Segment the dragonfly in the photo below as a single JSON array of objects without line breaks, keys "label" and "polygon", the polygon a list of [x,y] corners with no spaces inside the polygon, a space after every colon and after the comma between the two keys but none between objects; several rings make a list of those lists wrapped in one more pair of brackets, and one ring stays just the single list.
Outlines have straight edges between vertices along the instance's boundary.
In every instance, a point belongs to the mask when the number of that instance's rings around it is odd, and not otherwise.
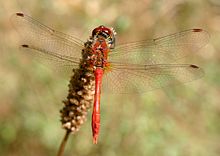
[{"label": "dragonfly", "polygon": [[100,98],[102,89],[114,93],[141,93],[163,87],[186,83],[197,79],[203,76],[204,72],[201,68],[193,64],[183,64],[177,63],[178,60],[196,52],[207,44],[209,40],[209,36],[208,32],[202,29],[190,29],[154,39],[127,43],[116,45],[116,33],[114,29],[102,25],[95,28],[92,32],[90,37],[85,43],[75,36],[65,34],[48,27],[29,16],[22,13],[15,13],[11,19],[12,22],[24,42],[21,46],[22,48],[27,50],[56,64],[61,64],[73,69],[81,68],[91,72],[94,78],[94,89],[92,121],[93,142],[97,143],[100,127]]}]

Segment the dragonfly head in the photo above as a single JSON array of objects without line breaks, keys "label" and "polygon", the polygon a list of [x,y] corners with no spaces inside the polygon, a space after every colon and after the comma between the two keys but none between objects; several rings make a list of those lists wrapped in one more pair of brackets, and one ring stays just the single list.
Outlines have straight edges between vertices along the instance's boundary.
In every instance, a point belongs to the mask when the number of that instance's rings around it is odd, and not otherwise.
[{"label": "dragonfly head", "polygon": [[92,36],[93,38],[97,38],[101,36],[101,37],[105,38],[105,39],[107,42],[110,49],[113,49],[115,46],[115,37],[116,33],[113,28],[108,28],[102,25],[96,28],[92,31]]}]

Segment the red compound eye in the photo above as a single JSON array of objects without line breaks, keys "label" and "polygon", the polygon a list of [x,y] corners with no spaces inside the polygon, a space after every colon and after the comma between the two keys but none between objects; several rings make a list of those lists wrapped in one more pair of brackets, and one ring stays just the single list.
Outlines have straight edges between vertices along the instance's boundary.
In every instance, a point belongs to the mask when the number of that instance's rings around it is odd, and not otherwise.
[{"label": "red compound eye", "polygon": [[109,36],[112,34],[112,30],[102,25],[96,28],[92,31],[92,36],[93,36],[100,33],[100,34],[103,33],[104,33]]}]

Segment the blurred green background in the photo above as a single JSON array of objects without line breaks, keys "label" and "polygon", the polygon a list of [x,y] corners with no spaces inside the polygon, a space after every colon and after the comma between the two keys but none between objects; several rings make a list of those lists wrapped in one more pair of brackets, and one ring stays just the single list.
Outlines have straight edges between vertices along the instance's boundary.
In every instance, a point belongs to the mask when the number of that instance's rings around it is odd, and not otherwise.
[{"label": "blurred green background", "polygon": [[211,36],[210,43],[197,54],[189,56],[185,61],[201,66],[207,72],[203,78],[185,85],[160,89],[140,95],[103,95],[101,101],[101,131],[98,145],[92,145],[91,125],[91,111],[88,115],[88,120],[81,128],[79,132],[69,138],[65,152],[65,156],[120,156],[124,155],[129,156],[220,156],[220,150],[220,52],[220,0],[214,0],[141,0],[137,1],[121,0],[103,1],[97,0],[17,0],[5,1],[1,0],[0,5],[0,128],[0,155],[11,156],[55,156],[65,132],[61,127],[59,112],[63,105],[61,101],[67,96],[67,86],[69,78],[57,72],[53,72],[53,68],[48,68],[26,55],[18,49],[19,39],[9,20],[11,15],[16,12],[23,12],[43,23],[55,29],[69,34],[73,34],[84,40],[89,36],[92,29],[101,24],[114,27],[117,32],[117,42],[126,42],[153,38],[191,28],[202,28],[208,31]]}]

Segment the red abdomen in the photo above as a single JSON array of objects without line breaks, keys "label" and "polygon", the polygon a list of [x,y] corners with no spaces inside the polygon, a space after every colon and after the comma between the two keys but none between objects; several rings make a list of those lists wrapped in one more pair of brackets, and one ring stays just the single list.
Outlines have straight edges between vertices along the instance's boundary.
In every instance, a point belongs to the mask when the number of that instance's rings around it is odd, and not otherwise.
[{"label": "red abdomen", "polygon": [[103,69],[102,68],[98,68],[94,71],[95,77],[95,93],[93,110],[92,117],[92,125],[93,139],[93,143],[97,144],[98,137],[100,126],[100,100],[101,86],[103,73]]}]

